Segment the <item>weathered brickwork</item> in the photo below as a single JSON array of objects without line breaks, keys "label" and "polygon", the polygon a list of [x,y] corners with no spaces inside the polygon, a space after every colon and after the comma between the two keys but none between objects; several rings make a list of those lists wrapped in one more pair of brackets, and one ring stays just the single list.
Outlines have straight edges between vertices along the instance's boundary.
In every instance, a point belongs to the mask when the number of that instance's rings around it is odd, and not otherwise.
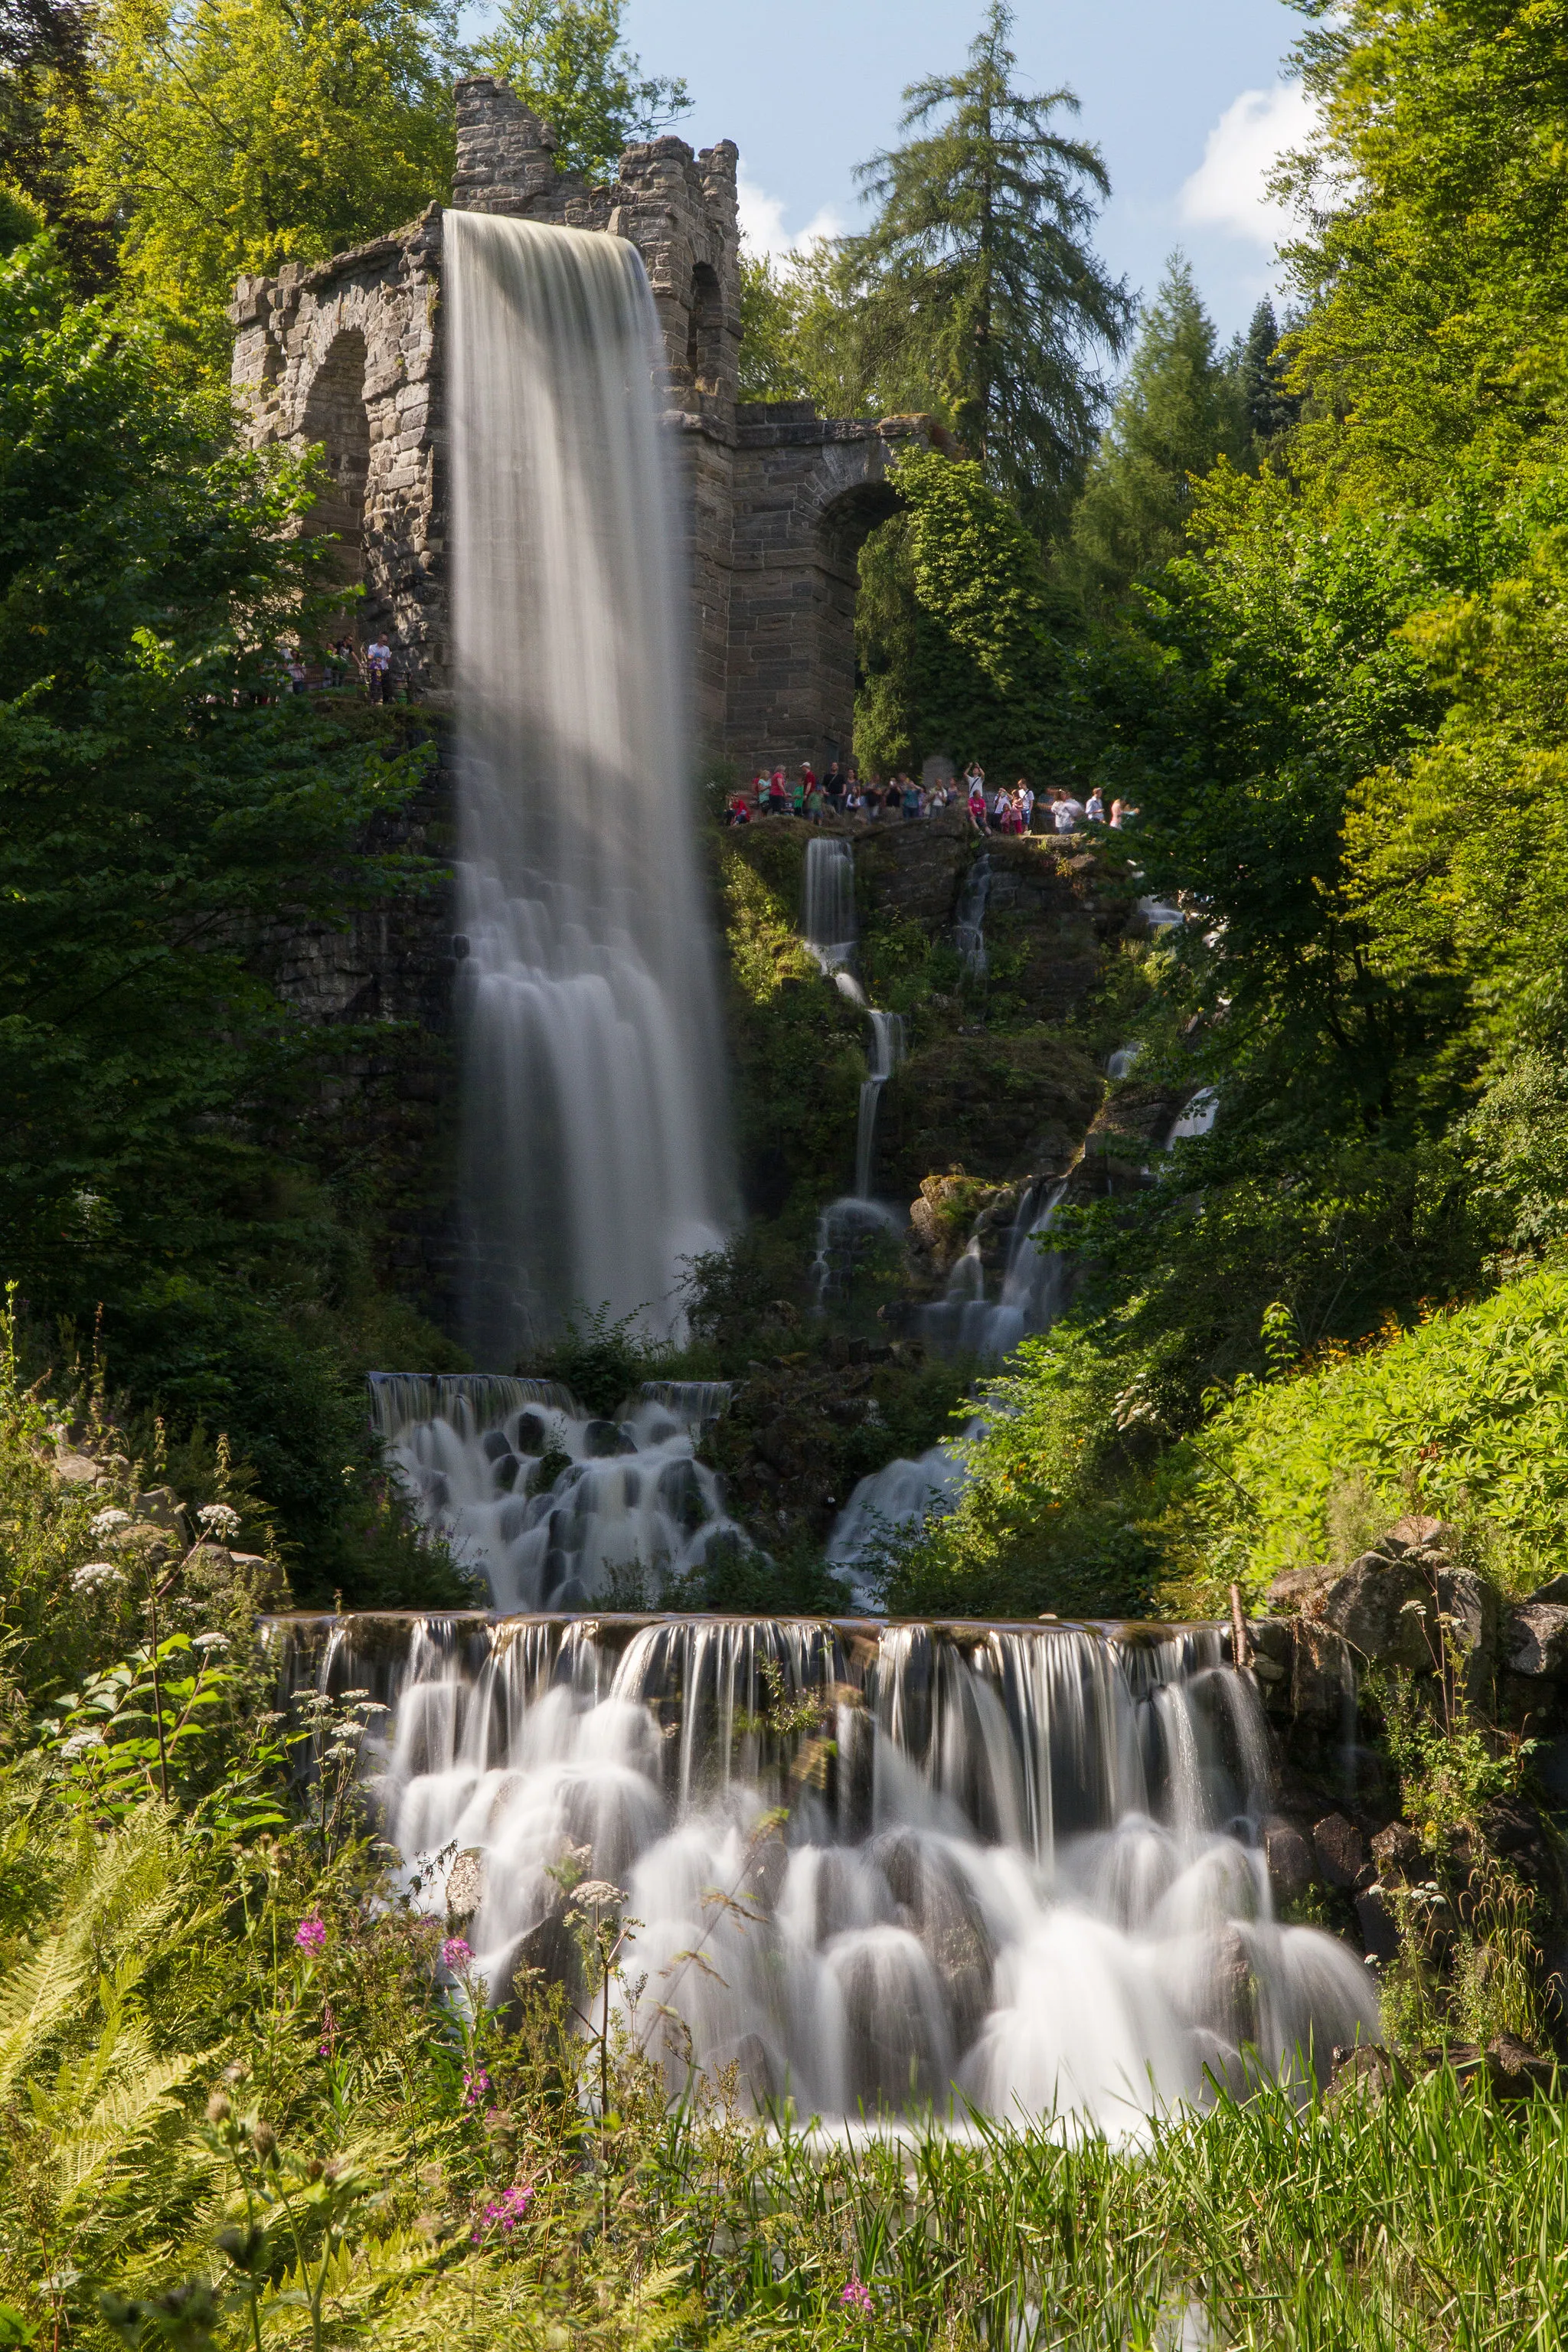
[{"label": "weathered brickwork", "polygon": [[[698,153],[674,136],[627,148],[608,188],[556,170],[553,132],[504,85],[481,76],[458,84],[455,205],[624,236],[643,256],[664,340],[666,417],[678,439],[691,589],[691,640],[697,723],[703,746],[744,768],[848,753],[853,709],[853,608],[859,541],[894,503],[885,476],[900,436],[927,432],[924,420],[825,421],[803,404],[737,405],[740,292],[735,147],[728,141]],[[256,440],[325,446],[331,478],[312,521],[341,538],[344,577],[365,583],[361,634],[387,629],[400,675],[419,698],[443,702],[452,688],[446,605],[446,457],[440,301],[442,208],[434,205],[410,228],[313,268],[287,267],[276,279],[242,279],[236,293],[234,384]]]}]

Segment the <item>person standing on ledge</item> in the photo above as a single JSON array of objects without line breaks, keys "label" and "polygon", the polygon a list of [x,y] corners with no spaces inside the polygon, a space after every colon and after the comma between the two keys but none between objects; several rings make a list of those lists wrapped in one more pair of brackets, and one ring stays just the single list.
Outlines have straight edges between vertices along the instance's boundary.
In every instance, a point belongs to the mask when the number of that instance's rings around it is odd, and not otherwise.
[{"label": "person standing on ledge", "polygon": [[822,788],[827,814],[833,816],[842,814],[845,793],[845,779],[837,761],[835,757],[830,761],[822,780]]},{"label": "person standing on ledge", "polygon": [[367,695],[371,704],[384,704],[388,700],[392,658],[391,648],[384,634],[379,634],[366,649]]}]

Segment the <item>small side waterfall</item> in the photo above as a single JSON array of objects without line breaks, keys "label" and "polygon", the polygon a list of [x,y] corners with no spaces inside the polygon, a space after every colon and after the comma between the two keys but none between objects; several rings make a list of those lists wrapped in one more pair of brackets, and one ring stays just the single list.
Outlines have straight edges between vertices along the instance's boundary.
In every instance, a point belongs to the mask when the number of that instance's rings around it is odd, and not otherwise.
[{"label": "small side waterfall", "polygon": [[983,849],[969,868],[958,898],[953,921],[953,940],[965,978],[976,981],[984,979],[989,969],[984,932],[984,920],[990,893],[991,867],[989,853]]},{"label": "small side waterfall", "polygon": [[914,2112],[965,2128],[969,2108],[1136,2137],[1152,2113],[1273,2072],[1324,2074],[1332,2047],[1376,2035],[1377,2003],[1364,1967],[1324,1933],[1276,1921],[1260,1839],[1271,1800],[1270,1748],[1252,1679],[1226,1664],[1218,1629],[899,1625],[750,1620],[458,1618],[277,1620],[269,1631],[286,1686],[365,1689],[390,1707],[386,1736],[363,1756],[376,1804],[417,1900],[443,1917],[448,1869],[466,1854],[463,1929],[492,2001],[506,1999],[520,1967],[571,1974],[562,1864],[617,1887],[634,1927],[626,1968],[645,1990],[625,2020],[679,2088],[691,2063],[714,2074],[730,2066],[756,2105],[792,2100],[797,2116],[886,2123]]},{"label": "small side waterfall", "polygon": [[867,1078],[861,1084],[858,1117],[856,1157],[856,1199],[863,1202],[870,1199],[877,1118],[883,1088],[905,1055],[905,1028],[901,1015],[868,1005],[868,1015],[872,1030],[872,1045]]},{"label": "small side waterfall", "polygon": [[511,1364],[574,1307],[646,1314],[657,1328],[675,1326],[683,1259],[718,1244],[729,1216],[730,1181],[717,997],[695,855],[685,713],[684,592],[656,387],[662,361],[653,300],[637,251],[613,236],[455,210],[445,215],[443,300],[449,310],[454,643],[458,738],[465,1339],[480,1362]]},{"label": "small side waterfall", "polygon": [[1042,1244],[1067,1187],[1062,1180],[1043,1177],[1024,1192],[1011,1230],[999,1297],[986,1299],[984,1268],[977,1241],[972,1239],[952,1267],[942,1300],[916,1309],[916,1328],[939,1352],[949,1355],[972,1354],[990,1360],[1005,1356],[1024,1338],[1047,1329],[1067,1307],[1066,1270],[1061,1257]]},{"label": "small side waterfall", "polygon": [[801,935],[825,974],[843,968],[852,957],[858,928],[855,905],[853,845],[848,840],[834,836],[815,836],[807,842],[805,862]]}]

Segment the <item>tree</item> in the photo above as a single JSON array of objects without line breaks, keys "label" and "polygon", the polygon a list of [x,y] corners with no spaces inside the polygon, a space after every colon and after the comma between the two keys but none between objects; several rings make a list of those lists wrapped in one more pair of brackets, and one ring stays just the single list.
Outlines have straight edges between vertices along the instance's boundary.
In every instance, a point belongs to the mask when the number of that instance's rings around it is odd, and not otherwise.
[{"label": "tree", "polygon": [[132,287],[206,372],[226,378],[229,338],[225,310],[240,273],[272,273],[286,260],[316,261],[397,226],[449,193],[454,142],[450,85],[458,56],[451,0],[107,0],[93,31],[91,68],[85,88],[61,85],[56,99],[72,152],[78,199],[101,218],[122,226],[120,262]]},{"label": "tree", "polygon": [[1119,596],[1135,577],[1183,551],[1194,477],[1205,476],[1222,456],[1239,463],[1247,454],[1248,432],[1237,378],[1216,356],[1215,335],[1184,258],[1178,253],[1171,257],[1156,299],[1149,310],[1107,434],[1096,454],[1073,518],[1069,567],[1090,604],[1104,604]]},{"label": "tree", "polygon": [[1055,527],[1091,452],[1095,426],[1109,396],[1099,365],[1121,350],[1132,308],[1124,284],[1111,279],[1086,241],[1110,184],[1098,148],[1063,137],[1051,124],[1058,112],[1078,112],[1078,100],[1065,89],[1032,97],[1015,88],[1009,7],[994,0],[963,72],[921,80],[906,89],[900,130],[921,133],[858,168],[867,193],[880,207],[871,228],[842,242],[837,257],[839,291],[850,307],[862,381],[943,412],[992,484],[1013,497],[1037,530]]},{"label": "tree", "polygon": [[1316,0],[1297,58],[1322,128],[1291,173],[1312,225],[1286,254],[1302,315],[1292,334],[1291,384],[1307,396],[1302,451],[1364,498],[1422,500],[1437,496],[1460,453],[1510,465],[1542,434],[1560,429],[1568,272],[1568,182],[1563,171],[1563,126],[1568,112],[1568,0],[1352,0],[1331,10]]},{"label": "tree", "polygon": [[900,457],[891,476],[903,501],[902,511],[868,538],[861,556],[862,593],[857,614],[858,648],[864,683],[857,702],[856,751],[868,768],[914,767],[937,748],[1012,774],[1040,771],[1051,723],[1050,698],[1059,663],[1051,625],[1058,617],[1039,549],[1010,502],[988,485],[979,464],[919,449]]},{"label": "tree", "polygon": [[300,465],[213,447],[208,404],[171,391],[151,329],[126,331],[102,304],[83,305],[38,245],[0,264],[0,1254],[35,1312],[89,1325],[100,1303],[114,1381],[185,1426],[201,1418],[262,1468],[291,1535],[331,1550],[363,1419],[329,1324],[354,1246],[322,1199],[316,1115],[324,1059],[373,1045],[366,1030],[311,1031],[268,978],[261,944],[276,929],[331,923],[420,879],[410,861],[367,846],[367,828],[406,799],[419,767],[385,739],[363,740],[276,687],[284,646],[340,607],[326,544],[297,534],[315,486]]},{"label": "tree", "polygon": [[1245,337],[1235,352],[1235,369],[1247,422],[1255,447],[1261,453],[1279,442],[1299,421],[1301,403],[1288,384],[1286,361],[1273,303],[1267,296],[1257,305]]},{"label": "tree", "polygon": [[634,142],[649,139],[690,110],[686,83],[679,79],[645,76],[639,59],[624,47],[625,0],[507,0],[494,28],[476,47],[476,58],[550,123],[557,134],[556,165],[598,183],[613,180],[622,150]]}]

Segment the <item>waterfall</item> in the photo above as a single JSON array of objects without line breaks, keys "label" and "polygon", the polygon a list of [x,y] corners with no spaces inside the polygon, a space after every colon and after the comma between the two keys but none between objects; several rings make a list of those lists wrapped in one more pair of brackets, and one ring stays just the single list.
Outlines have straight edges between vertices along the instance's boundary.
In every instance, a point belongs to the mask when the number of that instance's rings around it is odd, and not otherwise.
[{"label": "waterfall", "polygon": [[805,862],[801,935],[826,975],[845,966],[852,955],[857,930],[854,888],[854,855],[851,842],[834,836],[815,836],[807,842]]},{"label": "waterfall", "polygon": [[1252,1679],[1225,1664],[1218,1629],[898,1625],[749,1619],[487,1620],[481,1618],[276,1620],[269,1630],[285,1685],[366,1690],[389,1706],[388,1728],[363,1760],[412,1899],[445,1917],[447,1871],[465,1855],[463,1932],[492,2002],[506,2000],[520,1968],[571,1972],[562,1864],[620,1888],[632,1929],[624,1969],[644,1993],[622,2019],[679,2089],[689,2065],[735,2077],[756,2105],[792,2100],[798,2116],[890,2121],[912,2111],[964,2126],[969,2109],[1136,2136],[1152,2113],[1274,2072],[1325,2074],[1332,2048],[1377,2032],[1376,2000],[1364,1967],[1328,1935],[1276,1921],[1261,1842],[1272,1798],[1268,1740]]},{"label": "waterfall", "polygon": [[452,211],[444,219],[452,462],[453,629],[458,713],[464,1318],[466,1342],[480,1362],[512,1363],[574,1307],[647,1314],[658,1330],[677,1327],[681,1260],[719,1244],[730,1212],[723,1077],[715,986],[695,855],[685,722],[684,591],[657,391],[661,345],[640,257],[616,236]]},{"label": "waterfall", "polygon": [[658,1599],[666,1582],[702,1568],[716,1544],[734,1552],[755,1553],[751,1538],[726,1515],[715,1475],[694,1458],[694,1438],[728,1407],[728,1382],[647,1381],[615,1419],[590,1415],[557,1383],[520,1379],[373,1375],[373,1413],[390,1464],[426,1530],[447,1542],[458,1569],[481,1580],[499,1608],[572,1610],[605,1599],[639,1608]]},{"label": "waterfall", "polygon": [[871,1006],[866,1007],[872,1030],[872,1047],[867,1078],[862,1082],[858,1102],[856,1156],[856,1199],[862,1202],[870,1199],[877,1116],[882,1090],[905,1055],[905,1031],[902,1016]]},{"label": "waterfall", "polygon": [[984,931],[984,919],[989,895],[991,874],[989,852],[983,849],[967,872],[955,908],[953,925],[954,942],[965,977],[977,981],[986,978],[988,964]]},{"label": "waterfall", "polygon": [[984,1268],[978,1243],[973,1237],[951,1271],[942,1300],[916,1309],[916,1328],[942,1354],[999,1358],[1010,1352],[1023,1338],[1047,1329],[1066,1307],[1066,1270],[1060,1255],[1038,1245],[1048,1232],[1066,1188],[1062,1179],[1040,1178],[1025,1192],[1012,1226],[999,1297],[986,1299]]}]

